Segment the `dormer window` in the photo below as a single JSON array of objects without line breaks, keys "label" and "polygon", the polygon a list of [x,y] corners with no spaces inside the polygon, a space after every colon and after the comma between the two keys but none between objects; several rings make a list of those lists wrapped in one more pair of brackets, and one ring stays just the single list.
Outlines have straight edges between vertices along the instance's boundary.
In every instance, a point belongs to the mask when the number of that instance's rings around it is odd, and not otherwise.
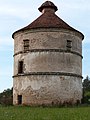
[{"label": "dormer window", "polygon": [[67,50],[71,51],[72,45],[72,41],[71,40],[67,40],[67,46],[66,44]]},{"label": "dormer window", "polygon": [[23,40],[24,44],[24,52],[28,51],[29,49],[29,41],[30,40],[27,39]]}]

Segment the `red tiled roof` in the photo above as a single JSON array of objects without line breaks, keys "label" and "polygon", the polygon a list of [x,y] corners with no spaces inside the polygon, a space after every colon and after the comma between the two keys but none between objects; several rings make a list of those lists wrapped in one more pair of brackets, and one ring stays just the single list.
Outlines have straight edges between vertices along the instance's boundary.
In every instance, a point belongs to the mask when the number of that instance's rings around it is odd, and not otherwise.
[{"label": "red tiled roof", "polygon": [[[67,29],[73,31],[79,32],[81,34],[82,34],[82,40],[84,37],[82,33],[69,26],[69,25],[60,18],[53,12],[52,11],[48,11],[46,12],[45,12],[39,17],[37,19],[27,26],[13,33],[13,38],[14,36],[14,34],[18,32],[27,30],[31,29],[46,28],[54,28]],[[47,8],[48,5],[48,8],[53,8],[56,12],[57,8],[56,10],[57,7],[51,2],[47,2],[47,1],[43,4],[42,5],[39,9],[41,11],[44,9],[42,8]]]},{"label": "red tiled roof", "polygon": [[33,29],[38,28],[60,28],[72,30],[76,30],[71,27],[56,15],[54,13],[46,12],[43,14],[30,24],[22,29],[21,30]]}]

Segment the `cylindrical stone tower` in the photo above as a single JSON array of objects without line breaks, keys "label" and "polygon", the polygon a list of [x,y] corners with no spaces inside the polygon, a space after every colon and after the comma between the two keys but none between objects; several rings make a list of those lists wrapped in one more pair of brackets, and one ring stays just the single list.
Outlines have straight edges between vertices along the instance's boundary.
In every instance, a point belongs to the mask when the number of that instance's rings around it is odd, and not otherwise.
[{"label": "cylindrical stone tower", "polygon": [[84,37],[82,33],[78,31],[71,27],[56,15],[55,12],[57,11],[57,7],[51,2],[49,1],[44,2],[39,8],[39,11],[43,14],[39,17],[33,22],[27,26],[13,33],[14,43],[14,66],[13,87],[13,104],[15,105],[19,104],[26,105],[53,105],[70,104],[74,104],[78,102],[81,102],[82,96],[82,41]]}]

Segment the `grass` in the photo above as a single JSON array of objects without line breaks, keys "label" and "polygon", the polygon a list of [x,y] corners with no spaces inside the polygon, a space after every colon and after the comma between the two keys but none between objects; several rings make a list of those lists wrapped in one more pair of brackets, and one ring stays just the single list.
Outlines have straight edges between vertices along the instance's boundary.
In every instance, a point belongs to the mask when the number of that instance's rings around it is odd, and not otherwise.
[{"label": "grass", "polygon": [[33,107],[27,107],[15,106],[17,107],[13,106],[10,106],[6,107],[0,106],[0,120],[90,120],[90,107],[81,107],[65,108],[49,108],[35,107],[37,108]]}]

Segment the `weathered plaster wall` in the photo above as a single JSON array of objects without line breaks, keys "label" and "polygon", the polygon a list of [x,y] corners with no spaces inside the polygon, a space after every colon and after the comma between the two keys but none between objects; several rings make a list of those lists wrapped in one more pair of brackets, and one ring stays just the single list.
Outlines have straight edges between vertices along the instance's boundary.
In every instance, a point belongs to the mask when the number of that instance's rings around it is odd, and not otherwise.
[{"label": "weathered plaster wall", "polygon": [[[22,95],[22,104],[31,105],[39,105],[46,104],[44,105],[53,104],[62,104],[66,102],[69,103],[74,103],[81,100],[82,96],[82,78],[79,76],[82,76],[82,42],[81,37],[78,33],[69,31],[62,30],[58,30],[54,29],[49,32],[49,30],[45,31],[43,28],[43,30],[35,31],[26,31],[15,34],[14,39],[14,73],[13,94],[14,98],[12,103],[17,104],[18,103],[17,98],[18,95]],[[34,73],[40,72],[44,73],[45,72],[51,73],[53,72],[58,73],[56,72],[65,73],[65,75],[51,75],[31,75],[32,72],[36,72]],[[25,52],[24,53],[23,44],[23,40],[26,40],[24,39],[29,39],[30,41],[29,46],[29,51]],[[22,74],[18,74],[18,62],[20,61],[23,60],[24,64],[24,70]],[[71,40],[72,42],[72,47],[71,51],[67,51],[67,40]]]},{"label": "weathered plaster wall", "polygon": [[14,42],[15,47],[14,48],[14,52],[15,54],[21,51],[23,51],[23,40],[28,39],[30,40],[30,49],[62,49],[66,50],[67,40],[71,40],[72,42],[72,51],[73,51],[77,52],[81,54],[82,52],[82,41],[80,36],[74,32],[62,30],[58,30],[54,29],[52,31],[48,30],[50,31],[43,30],[35,31],[36,30],[30,31],[28,31],[23,33],[23,32],[15,35]]},{"label": "weathered plaster wall", "polygon": [[35,72],[65,72],[74,73],[80,75],[82,74],[82,69],[81,71],[82,65],[82,58],[79,56],[71,53],[57,52],[32,52],[30,53],[30,52],[28,53],[20,54],[16,56],[15,57],[15,62],[14,71],[15,69],[14,74],[17,75],[18,73],[18,61],[23,60],[24,64],[24,73]]},{"label": "weathered plaster wall", "polygon": [[22,104],[27,105],[42,105],[47,104],[45,105],[59,104],[68,103],[72,104],[78,102],[76,101],[81,100],[82,96],[82,82],[81,78],[66,76],[56,76],[44,75],[37,76],[30,75],[32,76],[26,76],[16,77],[14,80],[14,94],[13,92],[14,98],[14,104],[18,104],[17,97],[17,95],[22,95],[23,101],[22,99]]}]

